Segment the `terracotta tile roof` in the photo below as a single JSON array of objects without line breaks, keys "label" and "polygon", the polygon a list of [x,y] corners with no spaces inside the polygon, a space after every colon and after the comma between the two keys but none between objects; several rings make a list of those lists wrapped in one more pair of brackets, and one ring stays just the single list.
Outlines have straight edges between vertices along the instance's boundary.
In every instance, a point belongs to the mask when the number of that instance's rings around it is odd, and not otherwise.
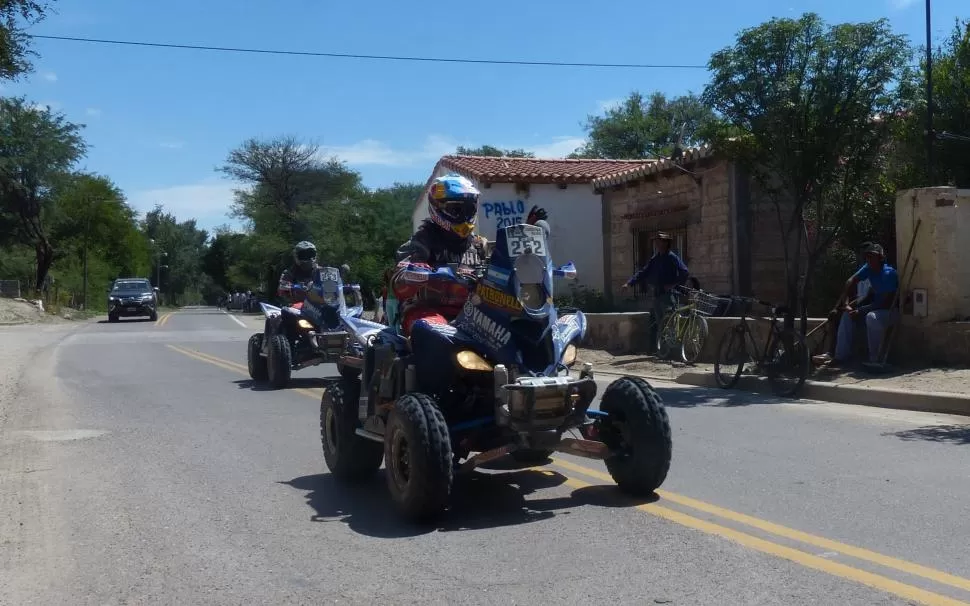
[{"label": "terracotta tile roof", "polygon": [[[656,161],[644,166],[621,169],[610,174],[599,176],[591,181],[594,188],[601,188],[624,183],[674,168],[674,163],[670,158]],[[712,146],[706,145],[701,147],[685,150],[680,165],[690,164],[699,160],[712,156],[714,152]]]},{"label": "terracotta tile roof", "polygon": [[499,183],[520,182],[537,184],[546,183],[590,183],[599,178],[620,172],[625,172],[649,166],[655,160],[560,159],[544,159],[449,155],[441,157],[439,165],[479,181],[489,183]]}]

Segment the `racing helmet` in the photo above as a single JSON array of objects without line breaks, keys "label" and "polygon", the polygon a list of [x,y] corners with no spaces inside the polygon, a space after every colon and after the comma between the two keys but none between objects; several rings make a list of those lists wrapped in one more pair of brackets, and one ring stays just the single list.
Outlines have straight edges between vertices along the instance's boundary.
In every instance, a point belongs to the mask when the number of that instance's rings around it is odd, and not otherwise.
[{"label": "racing helmet", "polygon": [[429,215],[432,221],[441,228],[466,239],[473,231],[476,221],[480,192],[469,179],[457,174],[449,174],[438,178],[433,181],[428,193]]},{"label": "racing helmet", "polygon": [[307,270],[311,269],[316,258],[317,252],[315,247],[310,241],[301,241],[294,246],[293,251],[293,256],[297,265],[303,269]]}]

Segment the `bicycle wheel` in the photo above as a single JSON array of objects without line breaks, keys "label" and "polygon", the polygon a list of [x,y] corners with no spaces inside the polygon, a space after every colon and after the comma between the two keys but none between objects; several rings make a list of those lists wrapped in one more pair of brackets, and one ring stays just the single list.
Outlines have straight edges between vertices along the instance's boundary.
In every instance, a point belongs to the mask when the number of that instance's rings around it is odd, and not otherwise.
[{"label": "bicycle wheel", "polygon": [[734,387],[737,383],[745,366],[752,358],[748,349],[748,341],[746,337],[746,331],[743,324],[739,324],[723,334],[718,346],[718,353],[714,368],[715,380],[720,387],[727,389]]},{"label": "bicycle wheel", "polygon": [[766,363],[766,372],[773,391],[776,395],[783,397],[792,397],[799,391],[804,384],[808,376],[811,363],[809,350],[802,335],[798,331],[784,329],[774,334],[772,345],[768,352]]},{"label": "bicycle wheel", "polygon": [[658,335],[657,351],[659,359],[668,359],[676,349],[677,345],[677,336],[678,314],[671,312],[665,316]]},{"label": "bicycle wheel", "polygon": [[687,364],[692,364],[696,362],[703,350],[707,338],[709,334],[709,328],[705,316],[696,313],[689,315],[686,321],[686,327],[681,341],[680,354],[682,361]]}]

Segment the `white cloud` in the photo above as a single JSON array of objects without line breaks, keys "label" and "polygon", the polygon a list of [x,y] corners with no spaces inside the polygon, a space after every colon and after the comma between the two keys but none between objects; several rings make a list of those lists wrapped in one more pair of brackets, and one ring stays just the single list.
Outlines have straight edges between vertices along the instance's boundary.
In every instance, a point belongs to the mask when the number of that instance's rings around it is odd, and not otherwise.
[{"label": "white cloud", "polygon": [[85,109],[85,114],[90,117],[97,118],[102,115],[102,111],[97,108],[90,107]]},{"label": "white cloud", "polygon": [[41,73],[43,79],[49,82],[57,82],[58,78],[57,74],[51,71]]},{"label": "white cloud", "polygon": [[196,218],[201,227],[212,227],[234,221],[228,217],[234,197],[234,190],[243,188],[241,184],[222,179],[212,179],[199,183],[135,191],[128,194],[129,204],[142,215],[153,209],[156,204],[161,204],[166,212],[173,214],[180,221]]},{"label": "white cloud", "polygon": [[[459,146],[476,147],[475,143],[459,141],[446,136],[432,135],[427,138],[422,146],[414,149],[396,148],[382,141],[367,139],[348,146],[326,146],[321,148],[321,156],[329,158],[335,156],[353,166],[365,166],[374,165],[399,167],[418,166],[435,162],[443,155],[453,154]],[[564,157],[583,144],[584,138],[575,136],[559,136],[548,142],[535,144],[487,142],[503,149],[523,149],[533,152],[538,158],[559,158]]]},{"label": "white cloud", "polygon": [[916,4],[918,0],[889,0],[889,3],[893,9],[898,10],[903,10],[908,8]]},{"label": "white cloud", "polygon": [[573,152],[585,143],[585,139],[582,137],[563,136],[554,138],[552,142],[544,144],[529,146],[520,146],[525,149],[534,153],[537,158],[562,158]]},{"label": "white cloud", "polygon": [[335,156],[351,165],[409,166],[437,160],[440,156],[455,152],[457,145],[446,138],[438,136],[429,136],[422,147],[410,150],[404,149],[395,149],[383,142],[376,140],[368,139],[346,146],[325,146],[321,148],[321,155],[325,157]]},{"label": "white cloud", "polygon": [[597,105],[598,109],[601,113],[618,106],[622,104],[626,100],[623,98],[615,98],[611,99],[601,100],[597,101]]},{"label": "white cloud", "polygon": [[159,144],[160,147],[167,149],[180,149],[184,147],[184,141],[164,141]]},{"label": "white cloud", "polygon": [[30,107],[36,110],[41,111],[48,109],[52,111],[57,111],[61,109],[61,104],[56,101],[46,101],[42,102],[37,102],[33,103]]}]

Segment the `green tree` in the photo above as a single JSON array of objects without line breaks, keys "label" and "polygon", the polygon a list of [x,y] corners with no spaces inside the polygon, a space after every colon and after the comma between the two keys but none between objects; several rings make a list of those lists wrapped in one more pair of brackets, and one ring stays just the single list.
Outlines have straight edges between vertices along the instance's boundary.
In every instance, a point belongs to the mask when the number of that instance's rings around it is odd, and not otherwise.
[{"label": "green tree", "polygon": [[172,214],[165,212],[161,206],[156,206],[153,210],[148,212],[143,221],[142,230],[146,237],[154,241],[152,249],[153,265],[152,280],[158,275],[160,265],[168,267],[161,269],[159,289],[163,295],[163,300],[174,304],[194,304],[200,302],[206,290],[207,282],[202,266],[209,237],[207,232],[198,228],[194,219],[179,222]]},{"label": "green tree", "polygon": [[535,158],[534,153],[521,149],[502,149],[489,145],[483,145],[476,148],[471,148],[459,146],[456,151],[456,155],[475,156],[498,157],[523,158]]},{"label": "green tree", "polygon": [[[910,50],[905,38],[892,33],[887,20],[828,27],[818,15],[809,13],[798,19],[774,19],[739,33],[735,45],[716,52],[708,63],[713,77],[703,93],[703,100],[721,115],[726,124],[717,137],[717,147],[744,165],[773,203],[785,252],[788,302],[792,309],[802,309],[802,331],[806,326],[804,307],[818,259],[836,239],[867,191],[877,186],[898,105],[893,86],[900,81]],[[808,238],[807,221],[815,225],[814,236]],[[804,257],[806,280],[800,281]]]},{"label": "green tree", "polygon": [[46,16],[51,3],[31,0],[0,0],[0,79],[14,79],[25,72],[29,72],[33,68],[28,58],[36,53],[30,50],[29,37],[24,30],[26,26],[31,26],[41,21]]},{"label": "green tree", "polygon": [[87,146],[80,135],[81,126],[68,122],[62,114],[32,106],[24,97],[0,99],[0,214],[5,215],[0,221],[0,227],[8,242],[15,242],[31,246],[35,252],[35,268],[34,283],[38,289],[42,288],[54,258],[54,248],[45,225],[43,209],[56,179],[63,174],[84,155]]},{"label": "green tree", "polygon": [[621,105],[608,108],[602,116],[589,115],[584,125],[588,137],[586,143],[572,154],[570,158],[587,158],[644,159],[669,157],[678,141],[685,147],[697,146],[705,142],[705,134],[714,120],[714,114],[698,97],[692,94],[669,99],[663,93],[655,92],[647,99],[639,91],[633,91]]},{"label": "green tree", "polygon": [[927,111],[925,46],[921,54],[922,59],[918,68],[908,70],[907,75],[900,87],[907,109],[896,134],[897,140],[892,176],[899,189],[950,184],[963,188],[970,187],[970,20],[957,21],[949,34],[933,53],[933,111],[934,131],[939,135],[934,144],[934,166],[932,178],[928,173],[926,150],[926,115]]},{"label": "green tree", "polygon": [[[76,173],[65,175],[57,180],[52,189],[50,203],[45,210],[45,220],[50,227],[50,238],[55,246],[54,262],[51,273],[58,281],[61,292],[68,290],[78,294],[86,294],[85,308],[100,307],[103,302],[100,295],[107,282],[119,277],[148,275],[150,260],[147,240],[138,227],[136,212],[128,205],[121,190],[108,177],[92,174]],[[84,300],[82,295],[74,300]]]},{"label": "green tree", "polygon": [[248,188],[237,192],[233,210],[235,216],[246,219],[253,242],[238,250],[260,254],[261,261],[251,257],[248,252],[238,260],[246,262],[236,264],[236,274],[250,276],[255,272],[260,276],[261,286],[266,293],[275,292],[277,278],[284,267],[291,261],[290,250],[298,240],[311,240],[317,245],[321,262],[341,264],[342,243],[348,236],[343,230],[346,216],[366,193],[358,174],[336,158],[322,159],[317,147],[292,137],[279,137],[270,140],[250,139],[229,154],[226,164],[219,170],[226,175],[243,182]]}]

